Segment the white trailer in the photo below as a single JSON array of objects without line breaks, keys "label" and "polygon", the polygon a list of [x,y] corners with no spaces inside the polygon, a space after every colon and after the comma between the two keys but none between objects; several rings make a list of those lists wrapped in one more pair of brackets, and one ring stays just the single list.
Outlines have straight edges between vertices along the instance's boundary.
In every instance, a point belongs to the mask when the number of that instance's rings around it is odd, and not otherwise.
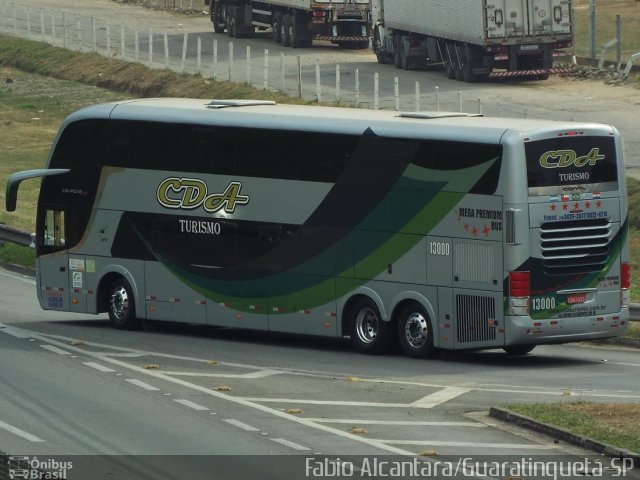
[{"label": "white trailer", "polygon": [[226,31],[230,37],[252,37],[256,29],[263,30],[272,29],[274,41],[294,48],[311,46],[313,40],[325,40],[346,48],[368,48],[369,42],[370,0],[271,0],[265,1],[243,0],[205,0],[205,5],[208,5],[214,31],[220,33]]},{"label": "white trailer", "polygon": [[419,69],[435,64],[443,66],[449,78],[472,82],[484,78],[527,76],[544,79],[550,74],[568,70],[563,68],[554,68],[553,62],[554,56],[567,55],[563,50],[573,46],[573,16],[571,0],[373,0],[372,10],[373,48],[380,63],[394,63],[398,68]]}]

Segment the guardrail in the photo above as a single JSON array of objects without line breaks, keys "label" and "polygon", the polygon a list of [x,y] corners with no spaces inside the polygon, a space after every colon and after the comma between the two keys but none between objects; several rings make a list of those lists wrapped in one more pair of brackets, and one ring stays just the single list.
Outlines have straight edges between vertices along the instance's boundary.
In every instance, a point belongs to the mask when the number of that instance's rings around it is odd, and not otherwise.
[{"label": "guardrail", "polygon": [[[31,233],[23,232],[17,229],[0,224],[0,245],[4,242],[9,242],[34,248],[35,234]],[[640,321],[640,304],[630,304],[630,321]]]},{"label": "guardrail", "polygon": [[33,248],[35,245],[34,240],[35,234],[31,234],[5,225],[0,225],[0,243],[7,242],[15,243],[21,245],[31,247]]}]

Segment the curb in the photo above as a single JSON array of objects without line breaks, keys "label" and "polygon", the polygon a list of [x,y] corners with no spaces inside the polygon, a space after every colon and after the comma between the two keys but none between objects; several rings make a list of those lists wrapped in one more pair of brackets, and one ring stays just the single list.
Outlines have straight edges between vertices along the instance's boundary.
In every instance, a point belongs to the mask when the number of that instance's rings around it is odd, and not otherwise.
[{"label": "curb", "polygon": [[599,454],[603,454],[611,457],[624,458],[632,458],[635,464],[640,465],[640,454],[621,448],[617,447],[576,434],[560,427],[553,426],[539,421],[527,416],[521,415],[500,407],[490,407],[489,416],[506,422],[544,434],[558,440],[590,450]]}]

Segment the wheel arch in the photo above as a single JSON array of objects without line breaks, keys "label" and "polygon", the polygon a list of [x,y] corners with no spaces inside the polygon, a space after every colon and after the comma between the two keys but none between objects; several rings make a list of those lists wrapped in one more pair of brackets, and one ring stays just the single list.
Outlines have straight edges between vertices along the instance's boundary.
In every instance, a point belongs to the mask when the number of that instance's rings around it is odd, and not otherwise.
[{"label": "wheel arch", "polygon": [[[133,292],[134,301],[135,305],[145,305],[139,300],[143,297],[142,293],[144,286],[140,284],[142,282],[136,282],[135,278],[129,270],[120,265],[110,265],[101,270],[100,279],[97,285],[96,293],[97,305],[97,313],[103,313],[108,311],[108,292],[110,287],[115,280],[119,278],[124,278],[129,284]],[[140,318],[146,318],[146,308],[138,308],[136,314]]]},{"label": "wheel arch", "polygon": [[436,309],[428,299],[421,293],[413,291],[408,291],[397,295],[393,300],[391,304],[391,320],[397,320],[397,318],[406,306],[412,303],[416,303],[424,309],[429,317],[433,331],[434,346],[439,348],[439,325],[437,321]]},{"label": "wheel arch", "polygon": [[379,294],[372,289],[367,287],[360,287],[352,293],[344,303],[340,309],[341,315],[341,322],[340,331],[342,336],[348,335],[350,331],[350,324],[351,320],[350,315],[351,311],[356,303],[363,298],[367,298],[375,303],[384,322],[392,320],[388,315],[383,302]]}]

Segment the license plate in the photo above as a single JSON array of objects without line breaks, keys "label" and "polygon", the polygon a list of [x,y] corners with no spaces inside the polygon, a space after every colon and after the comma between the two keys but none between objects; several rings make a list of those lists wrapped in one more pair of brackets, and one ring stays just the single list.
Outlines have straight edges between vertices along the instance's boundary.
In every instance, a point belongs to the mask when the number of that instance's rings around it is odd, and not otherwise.
[{"label": "license plate", "polygon": [[522,45],[518,47],[520,51],[536,51],[539,49],[538,45]]},{"label": "license plate", "polygon": [[567,296],[567,303],[570,305],[578,304],[586,302],[587,296],[586,298],[586,294],[572,294]]}]

